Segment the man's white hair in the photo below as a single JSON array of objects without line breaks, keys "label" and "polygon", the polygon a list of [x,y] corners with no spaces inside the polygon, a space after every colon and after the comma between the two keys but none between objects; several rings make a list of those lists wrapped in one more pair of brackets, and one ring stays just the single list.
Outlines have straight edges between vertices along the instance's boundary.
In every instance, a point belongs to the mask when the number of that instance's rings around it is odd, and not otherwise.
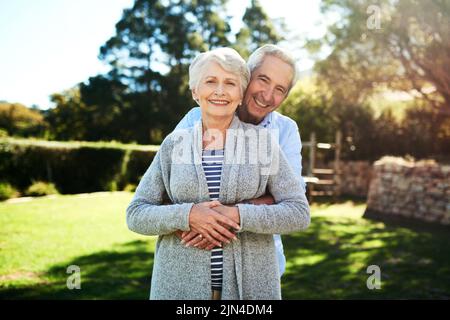
[{"label": "man's white hair", "polygon": [[260,67],[266,55],[270,55],[278,58],[286,63],[291,67],[293,72],[293,76],[289,88],[289,92],[298,80],[299,76],[299,72],[294,58],[291,52],[284,48],[271,44],[265,44],[254,51],[250,56],[248,60],[247,64],[252,74],[258,67]]}]

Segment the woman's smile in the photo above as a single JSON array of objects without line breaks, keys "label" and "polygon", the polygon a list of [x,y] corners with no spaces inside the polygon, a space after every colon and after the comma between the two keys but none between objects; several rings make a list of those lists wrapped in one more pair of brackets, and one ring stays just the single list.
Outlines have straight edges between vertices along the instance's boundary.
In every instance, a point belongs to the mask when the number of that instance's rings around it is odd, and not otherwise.
[{"label": "woman's smile", "polygon": [[217,99],[213,99],[215,100],[209,99],[211,100],[208,100],[209,103],[214,105],[221,106],[227,106],[230,102],[227,100],[219,99],[221,100]]}]

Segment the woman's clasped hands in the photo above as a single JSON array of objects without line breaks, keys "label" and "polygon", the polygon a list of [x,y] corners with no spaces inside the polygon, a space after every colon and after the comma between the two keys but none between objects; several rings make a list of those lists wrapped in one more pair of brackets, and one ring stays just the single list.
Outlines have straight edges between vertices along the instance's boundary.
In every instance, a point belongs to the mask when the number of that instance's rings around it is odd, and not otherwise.
[{"label": "woman's clasped hands", "polygon": [[240,230],[240,220],[239,211],[237,206],[229,206],[221,204],[218,200],[199,203],[193,205],[189,215],[189,221],[190,231],[177,231],[176,234],[181,239],[181,243],[188,247],[191,246],[201,249],[210,250],[216,247],[222,247],[223,244],[228,244],[233,240],[237,240],[235,232]]}]

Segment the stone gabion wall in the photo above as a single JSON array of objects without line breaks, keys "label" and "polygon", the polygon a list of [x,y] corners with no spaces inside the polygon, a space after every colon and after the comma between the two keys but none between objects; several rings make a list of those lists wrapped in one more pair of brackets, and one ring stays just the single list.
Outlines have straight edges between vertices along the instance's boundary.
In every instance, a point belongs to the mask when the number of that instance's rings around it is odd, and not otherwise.
[{"label": "stone gabion wall", "polygon": [[371,163],[367,161],[346,161],[340,163],[341,181],[341,194],[344,195],[362,197],[367,197],[370,183],[372,176],[373,167]]},{"label": "stone gabion wall", "polygon": [[373,177],[370,185],[367,206],[367,212],[371,214],[390,215],[408,217],[431,222],[435,222],[446,225],[450,225],[450,165],[440,165],[432,161],[410,162],[400,158],[386,157],[374,163]]}]

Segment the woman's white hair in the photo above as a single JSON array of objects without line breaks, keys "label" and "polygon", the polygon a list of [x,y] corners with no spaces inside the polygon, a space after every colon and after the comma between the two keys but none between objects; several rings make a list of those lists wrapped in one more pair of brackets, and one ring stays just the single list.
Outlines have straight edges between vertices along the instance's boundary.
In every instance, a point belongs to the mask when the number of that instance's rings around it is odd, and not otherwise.
[{"label": "woman's white hair", "polygon": [[270,55],[278,58],[286,63],[291,67],[293,72],[293,76],[289,88],[289,90],[295,85],[298,80],[299,76],[299,72],[294,58],[291,53],[291,52],[281,47],[271,44],[265,44],[254,51],[250,56],[248,60],[247,64],[249,68],[252,73],[262,64],[264,59],[266,55]]},{"label": "woman's white hair", "polygon": [[241,88],[241,94],[243,95],[247,87],[250,80],[250,71],[245,61],[235,49],[224,47],[201,53],[194,58],[189,68],[189,88],[192,90],[197,88],[203,75],[205,66],[210,62],[215,62],[219,64],[221,68],[228,72],[238,76]]}]

